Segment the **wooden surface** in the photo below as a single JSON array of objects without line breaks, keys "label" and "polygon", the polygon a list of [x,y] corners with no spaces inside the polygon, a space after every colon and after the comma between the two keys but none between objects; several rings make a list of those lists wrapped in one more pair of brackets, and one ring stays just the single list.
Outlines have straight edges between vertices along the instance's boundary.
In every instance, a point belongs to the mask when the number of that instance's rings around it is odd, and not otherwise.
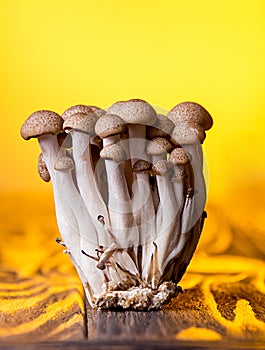
[{"label": "wooden surface", "polygon": [[93,311],[84,303],[82,287],[69,259],[55,242],[58,233],[50,197],[26,195],[22,196],[15,194],[2,196],[0,229],[1,235],[0,258],[0,343],[1,349],[13,349],[19,342],[26,349],[31,349],[31,343],[38,343],[38,348],[81,348],[114,349],[182,348],[265,348],[265,294],[264,233],[253,220],[251,236],[247,234],[245,226],[237,222],[238,216],[226,216],[220,207],[208,207],[209,216],[198,251],[187,273],[181,282],[184,292],[162,310],[154,312],[112,311]]}]

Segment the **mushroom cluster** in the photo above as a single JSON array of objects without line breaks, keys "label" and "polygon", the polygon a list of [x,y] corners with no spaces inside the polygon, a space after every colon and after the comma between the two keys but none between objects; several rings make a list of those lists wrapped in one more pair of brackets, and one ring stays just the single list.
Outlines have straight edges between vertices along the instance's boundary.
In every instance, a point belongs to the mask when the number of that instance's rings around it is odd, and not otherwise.
[{"label": "mushroom cluster", "polygon": [[199,104],[192,102],[183,102],[171,109],[167,116],[160,114],[147,102],[139,99],[116,102],[106,110],[94,106],[78,105],[68,108],[62,115],[46,110],[41,110],[31,114],[21,127],[21,135],[26,140],[37,137],[41,150],[38,163],[38,173],[45,182],[52,181],[58,227],[62,238],[57,238],[57,242],[66,248],[64,252],[68,253],[82,281],[87,299],[91,306],[99,309],[114,308],[128,308],[138,310],[158,309],[182,290],[178,285],[194,253],[202,230],[205,217],[206,188],[203,172],[203,154],[201,146],[206,136],[205,131],[211,128],[213,122],[209,113]]}]

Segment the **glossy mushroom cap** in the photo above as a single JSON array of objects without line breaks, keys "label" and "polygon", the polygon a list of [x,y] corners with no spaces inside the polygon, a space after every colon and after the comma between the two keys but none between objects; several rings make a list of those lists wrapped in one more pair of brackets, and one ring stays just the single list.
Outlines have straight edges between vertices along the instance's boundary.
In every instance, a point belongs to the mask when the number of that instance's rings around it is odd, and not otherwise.
[{"label": "glossy mushroom cap", "polygon": [[119,144],[113,143],[114,144],[110,144],[103,148],[100,153],[101,158],[109,160],[113,160],[114,162],[119,163],[125,161],[126,157],[126,154],[124,150]]},{"label": "glossy mushroom cap", "polygon": [[114,114],[112,114],[106,113],[106,114],[100,117],[97,121],[95,125],[95,131],[98,136],[102,138],[105,138],[110,136],[119,134],[123,133],[127,131],[127,127],[123,119],[118,116]]},{"label": "glossy mushroom cap", "polygon": [[212,127],[213,123],[213,120],[211,116],[206,109],[199,104],[194,102],[182,102],[171,109],[167,115],[169,119],[170,119],[176,124],[183,122],[192,122],[197,124],[201,126],[204,130],[208,130]]},{"label": "glossy mushroom cap", "polygon": [[158,138],[155,138],[151,141],[148,144],[146,150],[147,154],[152,155],[160,155],[168,153],[172,150],[172,146],[170,142],[166,139],[161,137],[156,137]]},{"label": "glossy mushroom cap", "polygon": [[168,137],[172,134],[171,133],[175,126],[172,120],[165,116],[161,114],[158,114],[156,123],[152,126],[149,126],[148,129],[148,138],[151,139],[155,138],[156,137]]},{"label": "glossy mushroom cap", "polygon": [[105,112],[104,110],[99,108],[99,107],[79,104],[79,105],[72,106],[67,109],[63,112],[62,117],[64,120],[68,119],[68,118],[77,113],[83,113],[85,114],[96,113],[94,114],[98,117],[104,114],[105,114]]},{"label": "glossy mushroom cap", "polygon": [[58,159],[55,164],[54,167],[55,170],[65,172],[65,171],[69,171],[74,169],[74,164],[72,159],[68,157],[63,157],[59,159]]},{"label": "glossy mushroom cap", "polygon": [[54,112],[46,110],[41,110],[35,112],[29,116],[23,124],[20,131],[21,135],[25,140],[29,140],[31,138],[36,138],[45,135],[49,134],[56,135],[63,132],[62,126],[63,124],[63,120],[60,115]]},{"label": "glossy mushroom cap", "polygon": [[147,172],[150,170],[151,170],[151,163],[147,161],[141,159],[139,160],[135,163],[134,163],[132,171],[136,173]]},{"label": "glossy mushroom cap", "polygon": [[87,133],[94,133],[95,131],[95,125],[98,118],[97,117],[94,113],[90,112],[91,113],[76,113],[70,116],[64,121],[63,126],[63,127],[66,132],[71,130],[72,129],[80,131]]},{"label": "glossy mushroom cap", "polygon": [[157,119],[156,113],[152,106],[144,100],[136,99],[132,99],[127,101],[122,101],[114,103],[108,110],[107,113],[115,114],[119,116],[128,124],[140,124],[153,125]]},{"label": "glossy mushroom cap", "polygon": [[165,176],[169,174],[171,169],[170,164],[165,160],[158,160],[154,165],[153,163],[152,170],[153,174],[161,176]]},{"label": "glossy mushroom cap", "polygon": [[174,165],[184,165],[190,162],[190,161],[189,157],[183,148],[175,148],[170,154],[169,158],[169,162]]},{"label": "glossy mushroom cap", "polygon": [[38,173],[42,180],[46,182],[49,182],[51,178],[45,162],[43,158],[43,154],[41,153],[38,158]]},{"label": "glossy mushroom cap", "polygon": [[195,144],[201,143],[202,144],[205,139],[206,135],[206,134],[203,128],[196,124],[192,123],[180,123],[175,126],[175,127],[172,133],[171,141],[176,145]]}]

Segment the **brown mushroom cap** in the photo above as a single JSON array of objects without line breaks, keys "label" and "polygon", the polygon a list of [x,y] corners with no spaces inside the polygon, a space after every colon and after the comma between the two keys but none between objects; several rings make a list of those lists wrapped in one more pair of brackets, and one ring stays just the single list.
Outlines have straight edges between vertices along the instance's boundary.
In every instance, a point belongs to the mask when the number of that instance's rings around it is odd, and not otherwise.
[{"label": "brown mushroom cap", "polygon": [[147,171],[151,170],[151,163],[147,161],[141,159],[139,160],[138,161],[134,163],[132,171],[136,173],[146,172]]},{"label": "brown mushroom cap", "polygon": [[183,148],[175,148],[170,154],[169,158],[169,162],[174,165],[184,165],[190,162],[190,161],[189,157]]},{"label": "brown mushroom cap", "polygon": [[148,129],[148,138],[151,139],[155,138],[156,137],[168,137],[171,133],[175,126],[172,120],[165,116],[161,114],[158,114],[156,123],[152,126],[149,126]]},{"label": "brown mushroom cap", "polygon": [[43,154],[41,153],[38,158],[38,173],[42,180],[46,181],[44,182],[49,182],[51,178],[45,162],[43,158]]},{"label": "brown mushroom cap", "polygon": [[[95,113],[95,108],[98,108],[94,106],[91,106],[79,104],[79,105],[72,106],[67,109],[63,112],[62,117],[64,120],[68,119],[68,118],[77,113],[82,113],[86,114]],[[98,109],[99,111],[99,108]]]},{"label": "brown mushroom cap", "polygon": [[161,137],[156,137],[158,138],[155,138],[151,141],[148,144],[146,150],[147,154],[152,155],[160,155],[168,153],[172,150],[172,146],[170,142],[166,139]]},{"label": "brown mushroom cap", "polygon": [[94,113],[90,112],[91,113],[77,113],[73,114],[66,119],[63,124],[64,131],[68,131],[72,129],[80,131],[87,133],[94,133],[95,131],[95,125],[98,118],[97,117]]},{"label": "brown mushroom cap", "polygon": [[126,154],[124,149],[118,144],[116,143],[112,143],[114,144],[110,144],[103,148],[100,153],[101,158],[109,160],[112,160],[117,163],[123,162],[126,158]]},{"label": "brown mushroom cap", "polygon": [[206,134],[203,128],[198,125],[199,124],[189,123],[178,123],[175,127],[172,133],[171,138],[172,143],[176,145],[194,144],[201,143],[205,140]]},{"label": "brown mushroom cap", "polygon": [[35,112],[29,116],[23,124],[20,131],[21,135],[25,140],[29,140],[31,138],[36,138],[48,134],[57,135],[63,131],[62,127],[63,119],[56,113],[51,111],[45,110],[41,110]]},{"label": "brown mushroom cap", "polygon": [[156,113],[152,106],[144,100],[136,99],[132,99],[130,100],[117,102],[110,106],[107,112],[113,114],[120,116],[126,123],[131,124],[140,124],[153,125],[156,120]]},{"label": "brown mushroom cap", "polygon": [[177,124],[181,122],[191,122],[195,123],[199,125],[205,130],[207,130],[211,128],[213,124],[213,120],[211,116],[206,109],[199,104],[194,102],[182,102],[171,109],[168,114],[168,118],[172,120],[175,124]]},{"label": "brown mushroom cap", "polygon": [[153,163],[152,170],[153,174],[161,176],[165,176],[168,175],[171,169],[170,163],[168,161],[164,160],[158,160],[154,165]]},{"label": "brown mushroom cap", "polygon": [[106,114],[100,117],[97,121],[95,125],[95,130],[96,134],[102,138],[104,138],[108,137],[112,135],[115,135],[123,133],[127,131],[127,127],[123,119],[118,116],[114,114],[112,114],[106,113]]},{"label": "brown mushroom cap", "polygon": [[88,106],[92,109],[93,113],[94,113],[99,117],[103,116],[106,112],[105,110],[96,106],[89,105],[91,106]]},{"label": "brown mushroom cap", "polygon": [[54,167],[55,170],[65,172],[65,171],[69,171],[74,169],[74,164],[72,159],[68,157],[63,157],[59,159],[58,159],[55,164]]}]

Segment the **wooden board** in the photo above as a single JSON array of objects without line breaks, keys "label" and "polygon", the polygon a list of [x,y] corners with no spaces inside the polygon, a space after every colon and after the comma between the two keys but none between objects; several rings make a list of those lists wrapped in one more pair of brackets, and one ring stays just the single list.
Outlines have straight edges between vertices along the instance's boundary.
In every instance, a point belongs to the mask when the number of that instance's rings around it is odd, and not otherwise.
[{"label": "wooden board", "polygon": [[[15,348],[17,343],[24,344],[25,349],[31,349],[31,343],[38,343],[39,349],[67,347],[71,349],[80,348],[114,349],[171,348],[230,348],[265,347],[265,295],[264,232],[253,230],[251,239],[238,224],[236,228],[232,222],[221,223],[220,209],[208,207],[210,220],[206,224],[204,235],[197,253],[187,273],[181,282],[184,292],[161,310],[156,312],[112,311],[100,311],[92,310],[84,304],[82,287],[68,257],[62,254],[62,249],[55,242],[58,233],[50,197],[22,197],[9,195],[4,198],[5,206],[1,209],[0,224],[1,239],[0,254],[0,343],[1,349]],[[223,236],[215,236],[221,232]],[[245,247],[246,253],[240,247]]]}]

